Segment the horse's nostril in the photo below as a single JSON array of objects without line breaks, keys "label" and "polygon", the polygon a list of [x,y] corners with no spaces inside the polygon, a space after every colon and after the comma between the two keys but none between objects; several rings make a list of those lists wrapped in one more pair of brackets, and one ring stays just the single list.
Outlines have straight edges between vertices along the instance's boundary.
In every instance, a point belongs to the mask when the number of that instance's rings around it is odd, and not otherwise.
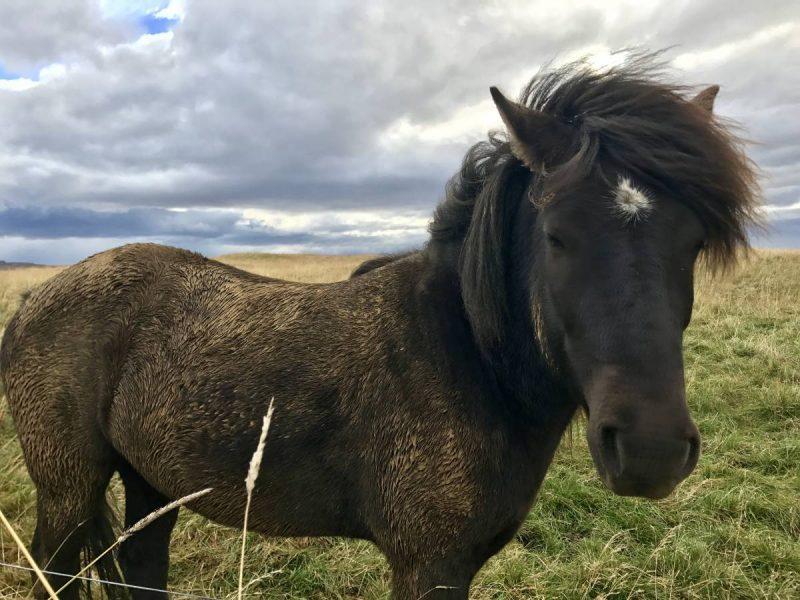
[{"label": "horse's nostril", "polygon": [[600,474],[612,490],[621,495],[637,495],[652,498],[662,498],[669,494],[679,482],[689,475],[696,466],[700,450],[700,440],[699,435],[692,433],[682,436],[667,436],[655,434],[651,429],[621,430],[611,425],[600,425],[595,431],[593,452]]},{"label": "horse's nostril", "polygon": [[601,450],[604,463],[608,474],[612,476],[618,476],[622,469],[618,438],[617,433],[617,429],[613,427],[605,426],[601,428]]},{"label": "horse's nostril", "polygon": [[700,437],[695,435],[688,438],[688,444],[689,446],[686,459],[683,470],[683,477],[688,476],[694,469],[698,461],[700,450]]}]

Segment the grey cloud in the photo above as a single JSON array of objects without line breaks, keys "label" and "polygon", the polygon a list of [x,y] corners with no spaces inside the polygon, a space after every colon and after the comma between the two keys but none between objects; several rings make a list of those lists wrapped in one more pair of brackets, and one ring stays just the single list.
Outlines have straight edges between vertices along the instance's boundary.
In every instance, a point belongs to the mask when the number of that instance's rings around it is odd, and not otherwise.
[{"label": "grey cloud", "polygon": [[[544,62],[591,45],[664,47],[678,44],[666,57],[712,50],[798,18],[794,0],[735,4],[721,0],[699,3],[662,3],[626,10],[589,6],[584,2],[429,2],[313,3],[198,0],[189,4],[185,19],[172,34],[147,38],[150,44],[132,43],[135,35],[126,25],[101,17],[95,2],[11,3],[20,27],[0,26],[0,63],[21,68],[59,61],[67,64],[67,76],[21,93],[0,91],[0,201],[39,208],[66,206],[116,210],[104,225],[115,232],[114,218],[133,220],[139,207],[263,207],[291,212],[353,209],[432,208],[467,147],[444,139],[387,149],[378,136],[400,117],[424,126],[447,120],[459,109],[486,100],[488,85],[509,86]],[[796,42],[783,37],[689,67],[675,75],[689,83],[722,83],[718,111],[745,124],[747,136],[762,143],[751,152],[765,170],[768,203],[795,203],[800,179],[799,119],[800,79]],[[52,219],[52,235],[64,230]],[[320,235],[307,243],[325,243]]]},{"label": "grey cloud", "polygon": [[775,248],[788,248],[797,247],[800,239],[800,218],[791,218],[793,219],[778,220],[770,223],[769,227],[765,232],[756,234],[753,239],[754,244],[760,247]]},{"label": "grey cloud", "polygon": [[218,237],[231,230],[240,218],[237,213],[220,211],[193,211],[179,212],[156,208],[136,208],[120,211],[98,211],[82,208],[57,207],[53,208],[17,207],[0,208],[0,235],[20,235],[25,237],[42,239],[68,237],[112,237],[160,235],[201,237]]},{"label": "grey cloud", "polygon": [[31,2],[27,0],[4,0],[2,7],[2,22],[0,26],[0,62],[7,71],[25,73],[56,61],[64,61],[98,55],[98,44],[109,44],[123,41],[132,34],[130,26],[103,18],[97,0],[48,0],[44,2]]},{"label": "grey cloud", "polygon": [[[179,211],[156,208],[135,208],[118,211],[101,211],[74,207],[36,208],[20,206],[8,206],[0,209],[0,240],[16,237],[37,240],[52,245],[65,238],[76,239],[155,240],[172,245],[194,249],[205,249],[217,255],[226,247],[258,247],[273,246],[327,249],[332,252],[375,251],[385,247],[391,250],[413,247],[423,242],[424,230],[409,224],[362,220],[358,226],[365,231],[355,231],[353,225],[342,221],[335,215],[305,223],[302,229],[284,226],[280,228],[246,217],[242,212],[231,210],[193,210]],[[369,235],[370,230],[391,231],[393,242],[388,242],[379,234]]]},{"label": "grey cloud", "polygon": [[791,0],[705,0],[701,2],[676,2],[640,3],[652,7],[649,27],[641,28],[642,23],[627,21],[620,22],[620,32],[630,39],[638,38],[651,45],[654,40],[659,47],[673,46],[677,52],[709,48],[738,41],[761,29],[798,19],[797,4]]}]

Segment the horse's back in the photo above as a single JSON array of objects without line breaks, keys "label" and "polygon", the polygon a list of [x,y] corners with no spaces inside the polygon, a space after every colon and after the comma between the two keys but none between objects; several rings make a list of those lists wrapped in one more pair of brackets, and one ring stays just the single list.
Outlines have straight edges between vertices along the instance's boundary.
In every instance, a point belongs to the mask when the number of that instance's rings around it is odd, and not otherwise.
[{"label": "horse's back", "polygon": [[270,433],[269,456],[262,471],[262,481],[267,482],[254,499],[253,528],[273,534],[368,536],[367,531],[355,510],[362,476],[357,467],[364,435],[358,403],[363,400],[363,372],[370,355],[374,359],[378,335],[392,337],[393,333],[377,324],[388,302],[356,288],[372,285],[379,289],[381,283],[306,284],[264,279],[210,261],[205,266],[185,265],[150,288],[151,303],[139,309],[109,408],[107,437],[121,456],[165,496],[178,497],[208,486],[216,489],[212,500],[200,499],[194,509],[222,523],[239,524],[244,498],[241,487],[270,399],[275,398],[276,414]]}]

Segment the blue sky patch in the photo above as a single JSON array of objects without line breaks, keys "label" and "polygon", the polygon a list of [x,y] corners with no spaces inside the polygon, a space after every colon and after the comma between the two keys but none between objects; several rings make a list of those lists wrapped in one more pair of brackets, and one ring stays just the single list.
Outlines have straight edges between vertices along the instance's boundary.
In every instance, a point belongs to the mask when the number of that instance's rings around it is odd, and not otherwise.
[{"label": "blue sky patch", "polygon": [[10,80],[17,79],[21,77],[19,74],[8,71],[4,66],[4,64],[0,61],[0,79]]},{"label": "blue sky patch", "polygon": [[40,67],[38,66],[20,71],[13,69],[8,69],[0,60],[0,80],[6,80],[29,79],[35,81],[39,80]]},{"label": "blue sky patch", "polygon": [[154,14],[147,14],[140,17],[138,21],[140,26],[149,34],[158,34],[168,32],[177,25],[180,21],[179,19],[165,18],[159,17]]},{"label": "blue sky patch", "polygon": [[101,9],[106,17],[121,21],[134,22],[145,34],[160,34],[171,30],[180,23],[180,18],[174,15],[166,16],[159,16],[171,4],[166,0],[101,0]]}]

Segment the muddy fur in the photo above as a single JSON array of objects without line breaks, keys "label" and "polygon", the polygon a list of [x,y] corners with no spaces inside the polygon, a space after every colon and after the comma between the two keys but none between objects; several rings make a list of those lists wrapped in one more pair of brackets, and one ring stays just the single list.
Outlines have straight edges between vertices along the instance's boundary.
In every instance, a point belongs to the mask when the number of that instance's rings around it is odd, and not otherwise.
[{"label": "muddy fur", "polygon": [[[541,203],[545,183],[514,155],[508,141],[495,137],[472,148],[434,217],[431,241],[419,252],[370,260],[345,281],[329,284],[300,284],[257,276],[180,249],[139,243],[104,252],[66,269],[35,290],[8,324],[0,353],[0,371],[29,471],[38,491],[35,558],[58,571],[77,571],[81,533],[60,544],[78,525],[99,513],[110,476],[118,470],[126,489],[126,527],[171,500],[211,486],[215,490],[188,506],[213,521],[236,527],[242,523],[245,500],[244,480],[270,398],[275,398],[275,411],[250,513],[251,529],[272,536],[345,536],[373,541],[387,557],[393,573],[393,599],[465,599],[475,572],[514,535],[530,508],[562,434],[579,405],[589,412],[590,446],[601,477],[618,493],[662,497],[694,467],[700,442],[685,405],[680,337],[691,315],[693,267],[706,239],[718,256],[739,243],[752,193],[746,172],[727,185],[733,192],[740,183],[750,196],[720,200],[704,214],[653,185],[654,206],[647,219],[625,224],[608,203],[621,170],[615,158],[558,191],[557,202]],[[576,68],[565,95],[602,101],[588,92],[602,83],[612,106],[600,106],[604,121],[582,114],[584,122],[622,127],[612,114],[614,105],[628,112],[638,99],[659,106],[658,118],[673,118],[677,133],[715,136],[721,129],[678,92],[646,76],[641,64],[598,82]],[[122,544],[118,560],[128,583],[165,587],[173,512]],[[625,469],[609,469],[609,434],[628,455]],[[615,138],[598,136],[596,157],[609,156]],[[674,139],[682,160],[697,147]],[[669,129],[658,123],[664,136],[659,157],[670,148]],[[715,137],[729,159],[739,152]],[[705,214],[723,215],[706,227]],[[710,160],[705,147],[695,160]]]},{"label": "muddy fur", "polygon": [[[439,331],[457,305],[432,306],[425,297],[441,291],[425,280],[427,258],[415,255],[356,279],[328,285],[297,284],[258,277],[185,251],[152,245],[132,245],[103,253],[67,269],[38,289],[8,326],[2,348],[2,372],[26,460],[39,495],[39,536],[53,541],[36,547],[43,561],[72,526],[93,514],[114,469],[134,470],[163,499],[176,498],[209,486],[215,490],[190,508],[224,524],[239,526],[245,501],[243,481],[269,399],[274,395],[276,408],[250,517],[252,530],[279,536],[339,535],[374,540],[387,555],[396,572],[398,597],[411,598],[444,580],[464,587],[472,573],[511,537],[530,506],[561,432],[558,426],[540,424],[497,407],[477,353],[468,345],[469,328],[465,319]],[[566,424],[574,407],[566,401],[552,417]],[[421,320],[404,317],[419,312]]]}]

